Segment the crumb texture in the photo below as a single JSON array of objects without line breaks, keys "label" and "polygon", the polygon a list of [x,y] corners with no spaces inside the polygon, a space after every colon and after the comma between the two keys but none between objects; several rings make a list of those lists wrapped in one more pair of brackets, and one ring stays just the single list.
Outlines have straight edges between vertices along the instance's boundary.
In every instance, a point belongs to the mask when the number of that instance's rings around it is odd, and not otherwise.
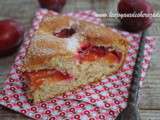
[{"label": "crumb texture", "polygon": [[53,80],[52,76],[40,78],[36,76],[32,76],[26,80],[31,81],[30,79],[35,80],[39,79],[43,79],[43,83],[38,87],[33,90],[31,84],[28,84],[29,89],[28,94],[33,98],[34,102],[38,102],[46,100],[51,97],[62,94],[68,91],[78,88],[79,86],[96,82],[101,79],[105,76],[109,75],[117,71],[123,64],[128,51],[128,43],[126,39],[117,33],[113,32],[110,28],[99,26],[88,22],[82,21],[77,20],[73,18],[65,16],[46,16],[40,24],[39,29],[35,33],[31,40],[31,42],[26,55],[23,61],[23,65],[21,69],[22,72],[30,72],[30,73],[41,70],[50,70],[55,69],[61,71],[66,72],[72,75],[73,79],[68,81],[66,80]]}]

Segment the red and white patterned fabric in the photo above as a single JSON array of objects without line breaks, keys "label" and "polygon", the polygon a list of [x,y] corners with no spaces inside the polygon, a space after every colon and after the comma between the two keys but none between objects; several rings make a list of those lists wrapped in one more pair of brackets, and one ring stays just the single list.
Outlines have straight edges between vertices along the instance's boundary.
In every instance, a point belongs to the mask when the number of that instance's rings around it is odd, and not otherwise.
[{"label": "red and white patterned fabric", "polygon": [[[48,13],[49,11],[42,9],[36,13],[36,17],[33,21],[33,26],[28,33],[25,34],[25,38],[24,43],[21,48],[19,53],[16,58],[9,75],[7,79],[4,84],[4,89],[0,93],[0,104],[9,108],[15,111],[17,111],[29,117],[40,120],[63,120],[61,119],[70,120],[74,120],[78,119],[85,120],[100,120],[102,119],[107,120],[111,120],[115,119],[118,114],[126,107],[128,98],[128,89],[130,85],[136,57],[138,49],[138,44],[140,40],[140,36],[136,34],[132,34],[125,32],[118,31],[114,29],[112,30],[120,33],[127,38],[130,44],[129,45],[128,55],[125,63],[122,69],[115,74],[106,78],[95,84],[91,85],[86,85],[82,88],[80,88],[75,91],[71,91],[66,93],[62,96],[58,96],[49,101],[33,105],[30,103],[26,97],[26,87],[25,80],[22,79],[19,73],[18,69],[21,65],[22,59],[25,55],[26,50],[30,41],[30,39],[38,28],[41,21],[44,15]],[[145,37],[146,42],[144,60],[142,66],[142,76],[141,80],[143,81],[145,76],[146,71],[150,62],[151,54],[153,50],[154,44],[154,39],[151,37]],[[96,12],[92,11],[84,11],[82,12],[65,14],[67,15],[75,17],[79,19],[86,20],[94,23],[103,25],[100,19],[95,17]],[[51,14],[55,15],[58,13],[50,12]]]}]

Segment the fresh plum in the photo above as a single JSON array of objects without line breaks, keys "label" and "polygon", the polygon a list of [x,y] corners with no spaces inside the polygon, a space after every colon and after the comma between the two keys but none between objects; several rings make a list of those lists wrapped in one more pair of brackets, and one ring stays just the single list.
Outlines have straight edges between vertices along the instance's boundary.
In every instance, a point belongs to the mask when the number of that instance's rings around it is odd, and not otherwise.
[{"label": "fresh plum", "polygon": [[[144,0],[120,0],[119,4],[118,5],[118,12],[121,14],[136,14],[134,13],[139,14],[150,14],[154,13],[154,9],[153,7],[148,1]],[[142,31],[146,29],[152,24],[154,20],[153,21],[153,17],[149,17],[143,16],[145,17],[123,17],[119,18],[121,19],[122,26],[127,30],[133,32],[138,32]]]},{"label": "fresh plum", "polygon": [[40,6],[43,8],[45,8],[56,11],[57,12],[61,12],[61,11],[64,6],[66,2],[66,0],[39,0]]},{"label": "fresh plum", "polygon": [[20,39],[23,34],[23,28],[21,24],[12,19],[8,19],[4,20],[1,20],[0,23],[0,56],[4,56],[12,53],[16,51],[16,50],[20,44],[22,40],[23,39]]}]

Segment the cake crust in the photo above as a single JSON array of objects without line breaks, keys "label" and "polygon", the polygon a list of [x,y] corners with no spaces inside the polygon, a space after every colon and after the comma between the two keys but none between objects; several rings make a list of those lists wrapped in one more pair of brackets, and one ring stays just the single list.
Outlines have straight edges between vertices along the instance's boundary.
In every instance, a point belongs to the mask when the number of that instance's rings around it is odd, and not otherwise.
[{"label": "cake crust", "polygon": [[27,94],[33,99],[34,103],[46,100],[55,96],[60,95],[68,91],[74,90],[84,85],[94,83],[100,80],[105,76],[111,75],[117,71],[122,67],[128,52],[128,43],[126,39],[119,34],[115,32],[113,32],[111,28],[107,27],[99,26],[95,24],[88,22],[75,19],[71,17],[58,15],[56,16],[46,15],[40,24],[39,29],[37,30],[32,38],[25,57],[24,56],[22,68],[21,66],[22,76],[26,79],[28,86],[28,90]]}]

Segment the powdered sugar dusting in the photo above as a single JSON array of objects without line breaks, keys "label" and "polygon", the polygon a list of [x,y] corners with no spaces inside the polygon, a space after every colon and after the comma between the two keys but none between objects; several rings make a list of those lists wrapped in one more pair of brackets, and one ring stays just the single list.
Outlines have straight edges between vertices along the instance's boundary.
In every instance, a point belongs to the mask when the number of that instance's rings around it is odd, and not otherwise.
[{"label": "powdered sugar dusting", "polygon": [[74,35],[68,38],[66,38],[66,42],[67,50],[72,51],[70,52],[75,52],[79,46],[80,38],[81,40],[80,36],[76,35]]}]

